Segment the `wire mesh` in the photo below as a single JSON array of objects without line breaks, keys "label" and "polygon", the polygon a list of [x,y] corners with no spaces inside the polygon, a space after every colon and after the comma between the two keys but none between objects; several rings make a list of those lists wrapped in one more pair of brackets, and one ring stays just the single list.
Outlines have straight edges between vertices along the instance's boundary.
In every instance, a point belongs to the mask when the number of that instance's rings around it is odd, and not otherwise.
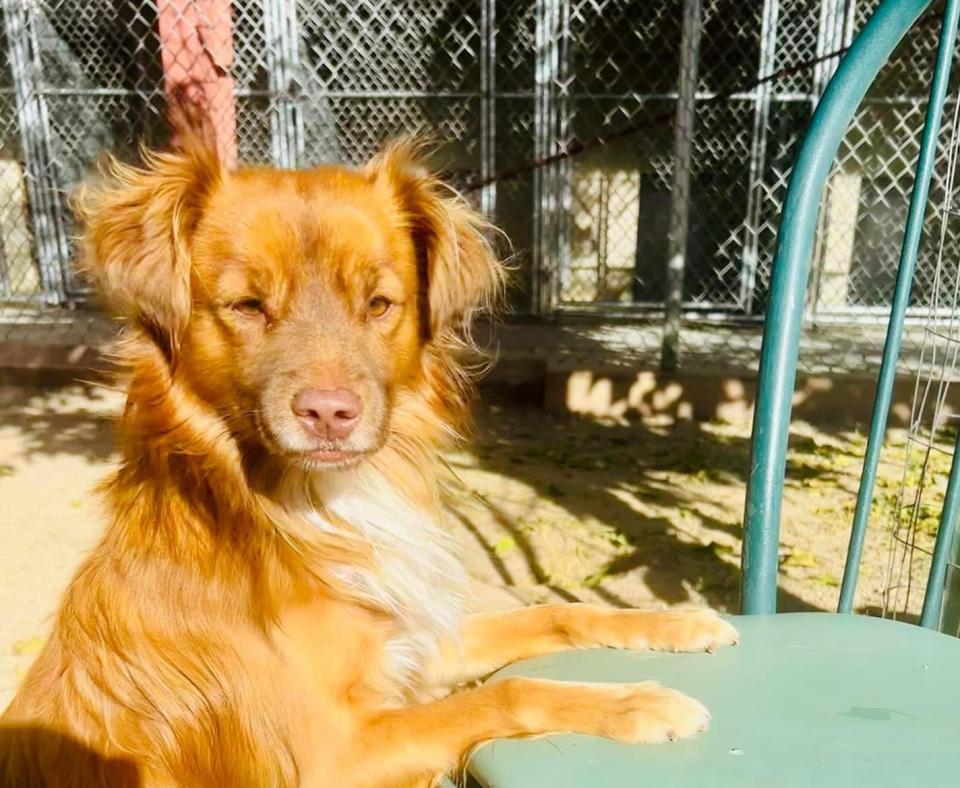
[{"label": "wire mesh", "polygon": [[[924,286],[922,297],[927,305],[917,369],[915,374],[911,416],[904,446],[894,448],[903,469],[891,517],[886,578],[883,599],[883,615],[896,617],[916,607],[916,599],[925,592],[934,541],[938,528],[954,528],[954,523],[942,523],[941,518],[948,477],[958,434],[958,415],[950,406],[950,388],[956,384],[960,362],[960,275],[957,268],[958,252],[953,235],[960,218],[960,186],[957,182],[957,168],[960,163],[960,101],[954,100],[952,110],[944,124],[950,133],[945,148],[946,164],[941,173],[939,209],[936,213],[940,232],[932,233],[933,261],[927,277],[916,283]],[[948,572],[960,570],[955,561],[950,561]]]},{"label": "wire mesh", "polygon": [[[875,6],[877,0],[805,0],[801,2],[700,0],[700,37],[696,52],[694,121],[688,130],[674,124],[682,79],[682,23],[687,0],[441,0],[1,0],[0,25],[0,341],[88,342],[110,332],[88,306],[88,295],[73,273],[68,195],[106,149],[133,159],[139,140],[164,144],[167,97],[179,86],[201,92],[218,114],[229,156],[291,168],[330,161],[360,162],[392,135],[429,131],[441,144],[437,161],[507,231],[519,261],[514,304],[517,312],[623,314],[656,327],[664,311],[671,218],[676,214],[677,134],[691,135],[689,221],[682,278],[680,356],[696,356],[707,334],[731,367],[755,364],[778,223],[794,152],[841,51]],[[883,311],[889,300],[937,32],[936,9],[906,37],[859,113],[831,178],[820,224],[808,308],[809,329],[801,370],[840,372],[871,368],[880,352]],[[914,314],[920,316],[931,298],[935,250],[925,242],[918,267]],[[656,331],[647,331],[652,357],[660,350]],[[960,244],[960,228],[953,228],[946,243]]]}]

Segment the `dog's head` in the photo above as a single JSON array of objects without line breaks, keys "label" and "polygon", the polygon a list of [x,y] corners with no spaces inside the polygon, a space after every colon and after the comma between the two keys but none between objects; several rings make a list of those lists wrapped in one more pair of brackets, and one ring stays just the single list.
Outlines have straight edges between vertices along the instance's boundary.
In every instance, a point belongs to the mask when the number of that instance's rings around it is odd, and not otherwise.
[{"label": "dog's head", "polygon": [[460,393],[436,390],[457,383],[456,361],[450,358],[458,336],[475,312],[489,304],[498,291],[502,272],[485,239],[482,219],[422,165],[414,144],[393,144],[362,169],[330,167],[294,172],[260,167],[224,172],[208,146],[195,144],[180,152],[148,154],[143,169],[113,165],[109,184],[91,189],[77,202],[85,230],[84,270],[98,283],[107,303],[131,322],[140,338],[159,347],[175,381],[213,408],[239,442],[254,441],[274,455],[312,469],[350,465],[377,451],[396,430],[396,403],[414,396],[441,402]]}]

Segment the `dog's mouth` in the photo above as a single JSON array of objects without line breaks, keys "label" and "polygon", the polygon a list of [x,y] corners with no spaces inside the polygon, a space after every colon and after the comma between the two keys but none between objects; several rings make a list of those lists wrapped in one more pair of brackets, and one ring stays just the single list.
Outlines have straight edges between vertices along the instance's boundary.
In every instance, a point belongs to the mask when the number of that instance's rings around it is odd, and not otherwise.
[{"label": "dog's mouth", "polygon": [[308,451],[298,452],[292,456],[297,463],[310,469],[333,468],[345,468],[358,464],[369,452],[330,449],[318,449]]}]

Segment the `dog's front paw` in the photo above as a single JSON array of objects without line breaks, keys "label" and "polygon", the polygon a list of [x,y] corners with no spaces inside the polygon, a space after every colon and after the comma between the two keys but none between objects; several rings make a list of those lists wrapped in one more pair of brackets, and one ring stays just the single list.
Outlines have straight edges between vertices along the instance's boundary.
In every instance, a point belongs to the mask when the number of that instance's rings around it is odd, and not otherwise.
[{"label": "dog's front paw", "polygon": [[598,708],[602,708],[605,712],[602,728],[597,733],[615,740],[636,743],[660,743],[688,737],[709,728],[710,713],[702,703],[675,690],[663,687],[653,682],[645,682],[640,684],[600,685],[603,696]]},{"label": "dog's front paw", "polygon": [[740,636],[734,626],[711,610],[706,609],[649,612],[641,611],[622,611],[619,615],[623,617],[618,622],[625,647],[648,650],[672,651],[713,651],[722,646],[738,644]]}]

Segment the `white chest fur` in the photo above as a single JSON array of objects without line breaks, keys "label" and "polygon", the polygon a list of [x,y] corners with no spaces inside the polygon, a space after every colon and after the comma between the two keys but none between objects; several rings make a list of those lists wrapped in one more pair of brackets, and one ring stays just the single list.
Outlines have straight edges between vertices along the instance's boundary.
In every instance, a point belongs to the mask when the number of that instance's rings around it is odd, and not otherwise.
[{"label": "white chest fur", "polygon": [[[358,600],[386,611],[398,622],[399,634],[388,643],[389,668],[396,681],[407,686],[421,670],[424,660],[435,654],[441,639],[457,637],[467,587],[465,572],[456,557],[451,537],[428,515],[416,509],[399,494],[385,477],[371,467],[315,475],[309,481],[313,488],[311,496],[336,518],[350,524],[372,549],[376,565],[371,569],[344,565],[338,569],[341,578]],[[336,527],[315,507],[308,507],[304,514],[308,520],[327,531]]]}]

